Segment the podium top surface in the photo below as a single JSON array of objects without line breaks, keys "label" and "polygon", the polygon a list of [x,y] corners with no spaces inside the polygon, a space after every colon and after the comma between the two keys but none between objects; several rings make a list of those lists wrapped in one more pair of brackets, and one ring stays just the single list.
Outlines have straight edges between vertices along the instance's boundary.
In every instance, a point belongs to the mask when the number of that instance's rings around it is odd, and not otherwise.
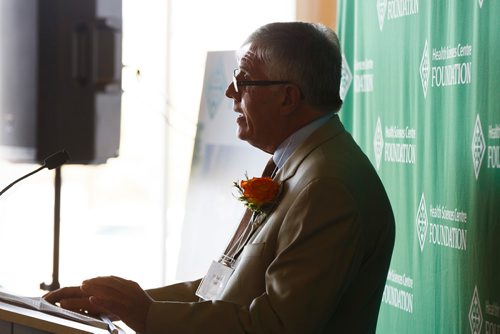
[{"label": "podium top surface", "polygon": [[107,330],[91,326],[38,311],[29,309],[6,303],[0,301],[0,320],[21,325],[32,328],[56,334],[110,334]]}]

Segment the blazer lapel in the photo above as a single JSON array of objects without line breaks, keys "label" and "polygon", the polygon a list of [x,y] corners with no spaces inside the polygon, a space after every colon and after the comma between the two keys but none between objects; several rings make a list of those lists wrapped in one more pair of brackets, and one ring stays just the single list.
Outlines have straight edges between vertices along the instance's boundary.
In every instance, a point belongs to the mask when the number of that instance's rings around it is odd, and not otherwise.
[{"label": "blazer lapel", "polygon": [[275,177],[279,182],[283,182],[294,176],[298,168],[304,159],[316,148],[326,141],[346,131],[345,130],[337,115],[335,115],[317,130],[301,144],[285,163],[282,168],[279,169]]}]

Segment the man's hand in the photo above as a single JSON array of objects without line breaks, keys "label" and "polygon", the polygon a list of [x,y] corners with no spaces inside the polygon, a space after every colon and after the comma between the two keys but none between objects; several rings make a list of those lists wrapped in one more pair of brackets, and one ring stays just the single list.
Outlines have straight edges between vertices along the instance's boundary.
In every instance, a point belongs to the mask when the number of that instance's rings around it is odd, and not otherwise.
[{"label": "man's hand", "polygon": [[80,289],[81,296],[89,296],[87,299],[90,305],[90,309],[104,311],[103,313],[115,315],[137,332],[145,332],[147,315],[150,307],[153,302],[152,298],[135,282],[114,276],[108,276],[106,277],[98,277],[84,281]]},{"label": "man's hand", "polygon": [[66,287],[50,292],[44,295],[43,298],[50,303],[54,304],[58,303],[60,307],[77,312],[82,313],[88,314],[96,316],[104,312],[104,309],[97,307],[92,305],[89,300],[89,296],[82,291],[80,287]]}]

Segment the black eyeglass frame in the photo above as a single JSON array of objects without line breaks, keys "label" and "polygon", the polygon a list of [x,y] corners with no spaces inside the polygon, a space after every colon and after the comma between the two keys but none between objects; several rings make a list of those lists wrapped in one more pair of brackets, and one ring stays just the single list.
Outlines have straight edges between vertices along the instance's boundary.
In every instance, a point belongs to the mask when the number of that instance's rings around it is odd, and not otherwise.
[{"label": "black eyeglass frame", "polygon": [[239,93],[239,87],[248,86],[268,86],[273,85],[288,84],[292,84],[292,82],[291,81],[281,80],[237,80],[237,76],[240,70],[241,69],[235,69],[233,72],[233,86],[236,92]]}]

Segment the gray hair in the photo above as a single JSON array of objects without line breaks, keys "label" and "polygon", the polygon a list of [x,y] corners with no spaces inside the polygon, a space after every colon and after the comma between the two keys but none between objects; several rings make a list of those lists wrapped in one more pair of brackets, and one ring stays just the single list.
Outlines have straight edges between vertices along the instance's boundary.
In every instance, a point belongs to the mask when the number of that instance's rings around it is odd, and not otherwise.
[{"label": "gray hair", "polygon": [[339,41],[334,31],[323,25],[318,23],[292,22],[279,22],[265,25],[259,28],[248,37],[243,45],[249,45],[256,55],[266,66],[271,80],[288,80],[298,85],[306,101],[311,105],[321,110],[328,111],[338,111],[342,105],[342,101],[339,95],[342,62]]}]

